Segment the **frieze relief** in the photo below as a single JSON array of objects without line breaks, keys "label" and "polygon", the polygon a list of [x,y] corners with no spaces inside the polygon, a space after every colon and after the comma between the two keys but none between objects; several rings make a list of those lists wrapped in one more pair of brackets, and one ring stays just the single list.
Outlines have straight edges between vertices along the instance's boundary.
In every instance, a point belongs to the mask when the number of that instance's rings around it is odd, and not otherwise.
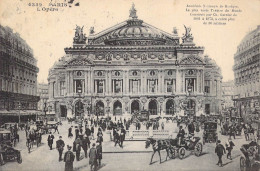
[{"label": "frieze relief", "polygon": [[199,57],[194,55],[190,55],[186,57],[180,61],[180,64],[192,64],[195,65],[193,64],[202,65],[203,63],[204,62],[200,59],[199,58]]},{"label": "frieze relief", "polygon": [[176,59],[176,57],[173,52],[169,52],[163,53],[165,52],[161,52],[137,53],[139,52],[131,53],[122,53],[102,52],[95,55],[95,60],[103,60],[105,59],[107,61],[118,60],[122,59],[125,61],[130,61],[131,59],[131,58],[136,60],[140,58],[141,58],[142,61],[147,61],[145,60],[151,59],[155,60],[156,59],[160,60],[171,59]]}]

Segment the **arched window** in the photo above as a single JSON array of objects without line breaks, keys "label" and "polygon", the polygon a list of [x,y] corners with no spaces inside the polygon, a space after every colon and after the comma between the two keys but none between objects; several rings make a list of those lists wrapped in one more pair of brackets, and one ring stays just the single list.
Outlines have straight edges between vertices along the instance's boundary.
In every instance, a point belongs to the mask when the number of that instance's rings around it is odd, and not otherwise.
[{"label": "arched window", "polygon": [[81,71],[77,71],[77,76],[82,76],[82,72]]},{"label": "arched window", "polygon": [[120,76],[120,72],[118,71],[116,71],[115,74],[116,76]]},{"label": "arched window", "polygon": [[102,76],[103,75],[101,71],[98,71],[97,75],[100,76]]},{"label": "arched window", "polygon": [[135,76],[137,75],[137,71],[133,71],[132,75]]}]

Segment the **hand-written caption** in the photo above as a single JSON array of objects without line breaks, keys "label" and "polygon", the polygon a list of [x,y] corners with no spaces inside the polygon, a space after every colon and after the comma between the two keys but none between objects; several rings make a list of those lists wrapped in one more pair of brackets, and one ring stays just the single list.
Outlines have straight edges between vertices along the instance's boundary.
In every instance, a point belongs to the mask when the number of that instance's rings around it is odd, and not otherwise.
[{"label": "hand-written caption", "polygon": [[198,4],[193,5],[187,4],[186,8],[186,12],[189,13],[190,16],[193,17],[193,20],[200,21],[205,25],[226,25],[227,23],[235,21],[235,20],[242,11],[238,6],[234,5],[205,5],[207,4],[197,5]]}]

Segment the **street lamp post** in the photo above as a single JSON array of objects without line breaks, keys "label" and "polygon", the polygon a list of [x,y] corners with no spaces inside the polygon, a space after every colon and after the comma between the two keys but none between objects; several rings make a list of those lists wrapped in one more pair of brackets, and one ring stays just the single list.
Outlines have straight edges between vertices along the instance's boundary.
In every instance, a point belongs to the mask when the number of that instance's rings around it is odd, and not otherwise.
[{"label": "street lamp post", "polygon": [[19,110],[19,126],[20,124],[20,110],[21,106],[20,101],[18,106]]},{"label": "street lamp post", "polygon": [[[188,93],[189,93],[188,97],[192,96],[191,95],[192,90],[192,86],[188,86],[187,89]],[[189,112],[188,112],[190,116],[190,111],[188,108]],[[190,105],[192,105],[191,103]],[[189,115],[188,117],[190,117]],[[194,112],[195,112],[195,111],[194,110]]]}]

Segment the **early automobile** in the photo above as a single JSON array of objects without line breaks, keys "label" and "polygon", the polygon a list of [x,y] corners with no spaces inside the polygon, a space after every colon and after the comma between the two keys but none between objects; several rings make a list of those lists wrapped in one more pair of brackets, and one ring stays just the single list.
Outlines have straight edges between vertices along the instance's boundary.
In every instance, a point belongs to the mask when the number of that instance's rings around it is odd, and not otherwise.
[{"label": "early automobile", "polygon": [[0,148],[0,165],[4,165],[6,162],[11,161],[15,161],[15,160],[20,164],[22,163],[22,159],[21,152],[18,150],[13,148],[13,147],[7,145],[3,145],[3,143]]},{"label": "early automobile", "polygon": [[7,145],[12,146],[13,144],[14,138],[11,133],[11,131],[3,129],[1,130],[0,131],[0,145]]},{"label": "early automobile", "polygon": [[37,129],[40,129],[44,124],[45,123],[41,120],[36,120],[36,123],[35,123],[37,127]]},{"label": "early automobile", "polygon": [[48,121],[47,124],[41,127],[42,133],[47,133],[51,131],[51,130],[56,128],[58,124],[58,122],[54,121]]},{"label": "early automobile", "polygon": [[217,127],[217,122],[210,121],[212,122],[205,122],[204,125],[203,140],[203,144],[208,143],[216,142],[218,140]]},{"label": "early automobile", "polygon": [[14,127],[18,124],[17,123],[11,122],[10,123],[6,123],[1,126],[1,128],[3,128],[9,130],[11,128],[9,127]]}]

